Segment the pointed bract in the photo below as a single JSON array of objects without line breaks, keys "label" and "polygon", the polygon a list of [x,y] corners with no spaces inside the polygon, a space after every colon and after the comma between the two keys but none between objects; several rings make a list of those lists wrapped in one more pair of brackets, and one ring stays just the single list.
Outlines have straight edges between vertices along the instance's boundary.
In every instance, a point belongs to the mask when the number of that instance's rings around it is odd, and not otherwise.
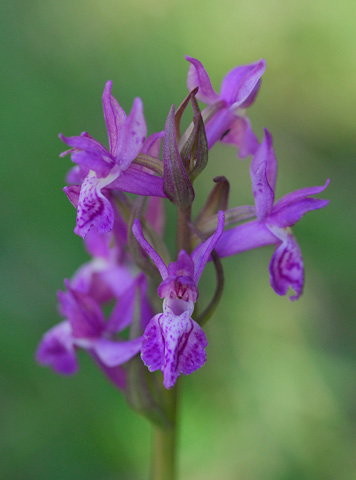
[{"label": "pointed bract", "polygon": [[164,194],[177,206],[183,211],[187,208],[190,207],[194,199],[195,193],[186,171],[179,153],[176,138],[176,134],[174,116],[175,111],[173,106],[172,106],[166,121],[163,145],[164,174],[163,181]]}]

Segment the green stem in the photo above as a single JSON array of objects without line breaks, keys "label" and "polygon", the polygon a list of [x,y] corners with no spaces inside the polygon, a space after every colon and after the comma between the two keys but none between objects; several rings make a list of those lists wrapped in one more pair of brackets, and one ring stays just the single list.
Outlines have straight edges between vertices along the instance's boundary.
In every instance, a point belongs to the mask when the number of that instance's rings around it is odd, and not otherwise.
[{"label": "green stem", "polygon": [[178,209],[177,232],[177,255],[181,250],[185,250],[189,255],[191,252],[191,239],[192,233],[189,224],[191,220],[191,206],[184,211]]},{"label": "green stem", "polygon": [[178,381],[175,386],[170,390],[165,390],[164,394],[165,396],[167,411],[170,421],[170,425],[168,426],[155,425],[153,435],[153,457],[152,465],[151,480],[176,480],[176,456],[177,434],[177,408],[178,386]]}]

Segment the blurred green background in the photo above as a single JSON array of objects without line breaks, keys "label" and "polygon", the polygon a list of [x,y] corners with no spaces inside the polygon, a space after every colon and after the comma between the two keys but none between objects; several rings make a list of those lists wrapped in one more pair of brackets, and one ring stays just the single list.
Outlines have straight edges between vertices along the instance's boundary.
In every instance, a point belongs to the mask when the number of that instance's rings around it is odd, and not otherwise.
[{"label": "blurred green background", "polygon": [[[100,98],[106,80],[113,79],[113,93],[127,111],[136,95],[142,97],[150,133],[161,130],[171,103],[178,105],[186,94],[187,54],[201,59],[218,91],[222,77],[234,66],[266,58],[267,68],[256,103],[250,110],[253,127],[261,140],[263,126],[272,131],[279,168],[277,198],[292,190],[332,180],[323,197],[332,200],[326,209],[307,215],[294,229],[303,252],[306,269],[305,293],[297,303],[276,295],[269,286],[268,267],[273,247],[250,252],[224,261],[227,280],[223,300],[206,330],[209,342],[207,366],[184,380],[180,442],[180,478],[187,480],[213,479],[240,480],[348,480],[356,478],[356,433],[355,212],[355,125],[356,35],[354,2],[233,0],[207,1],[152,1],[76,0],[4,0],[0,6],[1,94],[1,264],[0,433],[1,437],[0,462],[3,478],[14,480],[83,479],[87,480],[148,479],[151,429],[147,421],[131,412],[120,395],[101,375],[85,354],[80,355],[81,370],[75,378],[63,378],[35,365],[34,352],[41,335],[58,321],[55,293],[87,257],[79,237],[74,234],[75,212],[62,191],[65,175],[71,165],[68,157],[59,160],[58,155],[64,148],[56,134],[76,135],[85,130],[107,143]],[[210,191],[213,175],[226,175],[232,183],[231,206],[252,202],[248,161],[238,161],[234,148],[218,145],[211,153],[210,164],[197,183],[197,194],[203,197]],[[207,301],[215,283],[210,269],[200,283],[203,301]]]}]

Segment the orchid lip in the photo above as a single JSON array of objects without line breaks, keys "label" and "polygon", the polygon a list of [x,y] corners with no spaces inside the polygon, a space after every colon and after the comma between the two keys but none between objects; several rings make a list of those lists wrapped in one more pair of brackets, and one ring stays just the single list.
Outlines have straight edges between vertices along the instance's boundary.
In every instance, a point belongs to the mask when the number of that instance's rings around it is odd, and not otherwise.
[{"label": "orchid lip", "polygon": [[163,307],[164,311],[167,307],[176,317],[182,316],[180,315],[184,314],[188,311],[191,313],[194,309],[194,304],[192,300],[188,301],[188,302],[182,299],[178,298],[175,298],[165,297]]}]

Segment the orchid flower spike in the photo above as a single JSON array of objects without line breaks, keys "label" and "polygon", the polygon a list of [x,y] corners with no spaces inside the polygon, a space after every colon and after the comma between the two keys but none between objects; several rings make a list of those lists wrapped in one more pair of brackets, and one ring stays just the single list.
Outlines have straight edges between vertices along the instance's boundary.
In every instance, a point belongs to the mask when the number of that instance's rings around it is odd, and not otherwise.
[{"label": "orchid flower spike", "polygon": [[298,299],[302,293],[304,284],[304,271],[303,260],[300,248],[290,228],[308,212],[325,207],[329,202],[328,200],[311,198],[311,196],[323,192],[329,183],[328,179],[324,186],[305,188],[289,193],[274,204],[274,196],[277,173],[277,163],[273,148],[271,134],[265,129],[265,136],[251,163],[251,175],[257,220],[251,221],[224,232],[216,246],[216,251],[220,257],[234,255],[243,251],[275,243],[277,247],[272,257],[269,268],[271,285],[277,294],[285,295],[291,286],[295,291],[295,295],[291,296],[291,300]]},{"label": "orchid flower spike", "polygon": [[266,68],[266,62],[262,59],[255,63],[236,67],[227,74],[222,82],[220,94],[217,94],[213,88],[209,77],[201,62],[193,57],[185,56],[190,63],[187,81],[189,92],[199,86],[196,98],[209,106],[202,113],[204,120],[209,150],[218,140],[239,147],[239,156],[243,158],[250,154],[254,154],[258,147],[258,141],[251,128],[250,121],[244,114],[244,110],[254,102],[260,86],[262,76]]},{"label": "orchid flower spike", "polygon": [[198,295],[198,283],[204,268],[224,228],[224,215],[222,211],[218,214],[218,224],[216,232],[189,255],[185,250],[180,251],[177,261],[166,266],[162,259],[144,237],[139,219],[134,221],[132,229],[134,235],[141,246],[156,266],[163,280],[158,289],[158,296],[163,299],[163,313],[159,313],[150,320],[144,332],[141,353],[141,358],[150,371],[162,370],[164,379],[163,384],[168,389],[172,387],[181,373],[186,375],[190,374],[199,368],[205,363],[207,342],[205,334],[200,326],[191,318]]}]

